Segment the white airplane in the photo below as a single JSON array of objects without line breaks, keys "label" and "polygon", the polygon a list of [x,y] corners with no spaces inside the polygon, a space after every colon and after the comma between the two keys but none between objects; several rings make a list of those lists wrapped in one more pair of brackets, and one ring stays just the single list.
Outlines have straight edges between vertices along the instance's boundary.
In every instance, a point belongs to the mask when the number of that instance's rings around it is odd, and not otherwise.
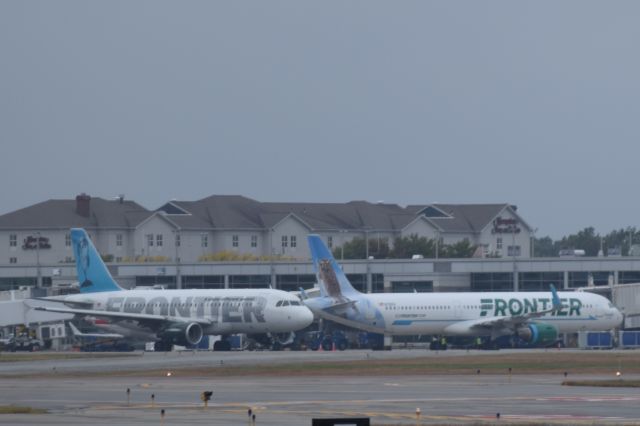
[{"label": "white airplane", "polygon": [[[311,324],[314,315],[295,296],[284,291],[271,289],[201,289],[179,290],[144,289],[124,290],[115,282],[84,229],[72,229],[71,234],[81,294],[49,297],[44,300],[61,302],[68,307],[36,307],[37,310],[106,318],[115,324],[120,323],[128,329],[133,323],[142,331],[156,335],[156,350],[170,350],[173,344],[184,346],[198,344],[205,335],[229,335],[239,333],[253,334],[290,332],[301,329]],[[229,342],[224,339],[215,343],[214,349],[227,351],[230,347]]]},{"label": "white airplane", "polygon": [[489,336],[492,340],[505,335],[516,335],[532,345],[545,346],[556,341],[559,333],[577,332],[581,330],[600,331],[609,330],[620,326],[624,316],[605,298],[595,294],[579,292],[557,292],[551,284],[551,293],[537,292],[509,292],[411,293],[395,294],[385,293],[363,294],[354,289],[326,246],[318,235],[309,235],[308,240],[321,295],[315,298],[306,298],[302,301],[319,317],[354,328],[387,335]]}]

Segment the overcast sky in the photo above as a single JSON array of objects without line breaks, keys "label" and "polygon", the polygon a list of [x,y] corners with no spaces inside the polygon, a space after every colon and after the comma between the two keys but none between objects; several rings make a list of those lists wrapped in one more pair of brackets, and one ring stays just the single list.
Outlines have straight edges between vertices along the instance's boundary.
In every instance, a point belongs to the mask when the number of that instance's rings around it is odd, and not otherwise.
[{"label": "overcast sky", "polygon": [[109,199],[121,193],[151,209],[170,199],[193,200],[213,194],[239,194],[262,201],[345,202],[351,200],[385,201],[399,204],[508,202],[517,205],[522,216],[542,235],[558,237],[592,225],[602,234],[623,226],[640,226],[640,2],[632,1],[441,1],[92,1],[0,1],[0,215],[51,198],[72,198],[80,192]]}]

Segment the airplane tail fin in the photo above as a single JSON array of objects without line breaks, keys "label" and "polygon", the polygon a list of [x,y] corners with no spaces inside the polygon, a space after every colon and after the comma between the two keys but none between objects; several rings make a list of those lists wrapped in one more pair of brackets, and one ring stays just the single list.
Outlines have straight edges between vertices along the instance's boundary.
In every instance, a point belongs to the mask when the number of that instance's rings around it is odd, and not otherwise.
[{"label": "airplane tail fin", "polygon": [[559,310],[562,308],[562,304],[558,295],[555,287],[554,284],[550,284],[550,289],[552,293],[552,305],[554,310]]},{"label": "airplane tail fin", "polygon": [[80,285],[80,293],[87,293],[123,290],[112,277],[107,268],[85,230],[80,228],[73,228],[71,231],[71,236],[76,262],[77,274]]},{"label": "airplane tail fin", "polygon": [[327,297],[327,296],[340,299],[344,296],[356,295],[360,293],[353,287],[327,247],[318,235],[312,234],[308,236],[308,242],[319,285],[321,296]]}]

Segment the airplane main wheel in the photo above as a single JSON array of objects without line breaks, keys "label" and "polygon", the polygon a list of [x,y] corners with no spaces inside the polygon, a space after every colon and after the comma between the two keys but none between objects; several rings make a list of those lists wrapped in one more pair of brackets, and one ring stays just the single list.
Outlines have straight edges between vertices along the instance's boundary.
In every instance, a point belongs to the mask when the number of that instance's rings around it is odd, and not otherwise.
[{"label": "airplane main wheel", "polygon": [[333,348],[333,343],[331,340],[327,339],[326,339],[322,341],[322,349],[325,351],[331,351]]},{"label": "airplane main wheel", "polygon": [[159,341],[154,343],[154,351],[159,352],[167,352],[171,350],[171,344],[167,342],[163,341]]},{"label": "airplane main wheel", "polygon": [[214,343],[214,348],[213,346],[214,351],[230,351],[231,349],[231,345],[229,341],[223,340],[219,340]]}]

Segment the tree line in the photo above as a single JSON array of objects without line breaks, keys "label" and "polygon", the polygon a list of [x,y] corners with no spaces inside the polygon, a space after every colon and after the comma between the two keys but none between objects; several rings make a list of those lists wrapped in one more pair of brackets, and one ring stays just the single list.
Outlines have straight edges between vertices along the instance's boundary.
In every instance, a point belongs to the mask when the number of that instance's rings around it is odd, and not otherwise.
[{"label": "tree line", "polygon": [[[365,238],[356,237],[340,246],[333,247],[333,254],[336,259],[365,259],[367,255],[376,259],[408,259],[415,255],[419,255],[425,258],[468,258],[473,256],[478,247],[466,239],[454,244],[437,243],[436,239],[432,239],[413,234],[405,237],[395,237],[391,245],[388,238],[368,238],[368,250]],[[628,256],[630,247],[637,244],[640,250],[640,231],[634,227],[621,228],[602,235],[596,232],[594,227],[588,227],[577,232],[555,240],[548,236],[538,238],[534,238],[532,246],[534,257],[558,257],[561,250],[584,250],[586,256],[598,256],[601,250],[603,255],[617,255]],[[631,255],[640,255],[639,251]]]},{"label": "tree line", "polygon": [[[620,254],[623,256],[628,256],[631,245],[640,244],[640,231],[634,227],[623,228],[615,230],[603,235],[597,233],[593,227],[587,227],[577,233],[562,237],[561,239],[555,240],[548,236],[534,239],[533,248],[535,257],[558,257],[560,250],[575,249],[584,250],[586,256],[597,256],[602,248],[602,255]],[[639,253],[631,253],[636,255]]]},{"label": "tree line", "polygon": [[333,248],[333,254],[336,259],[365,259],[367,255],[376,259],[405,259],[410,258],[415,255],[419,255],[425,258],[433,258],[437,257],[446,258],[467,258],[472,256],[477,248],[467,238],[454,244],[438,244],[437,240],[412,234],[408,236],[394,238],[392,248],[387,238],[368,238],[368,252],[365,238],[360,237],[356,237],[340,246]]}]

